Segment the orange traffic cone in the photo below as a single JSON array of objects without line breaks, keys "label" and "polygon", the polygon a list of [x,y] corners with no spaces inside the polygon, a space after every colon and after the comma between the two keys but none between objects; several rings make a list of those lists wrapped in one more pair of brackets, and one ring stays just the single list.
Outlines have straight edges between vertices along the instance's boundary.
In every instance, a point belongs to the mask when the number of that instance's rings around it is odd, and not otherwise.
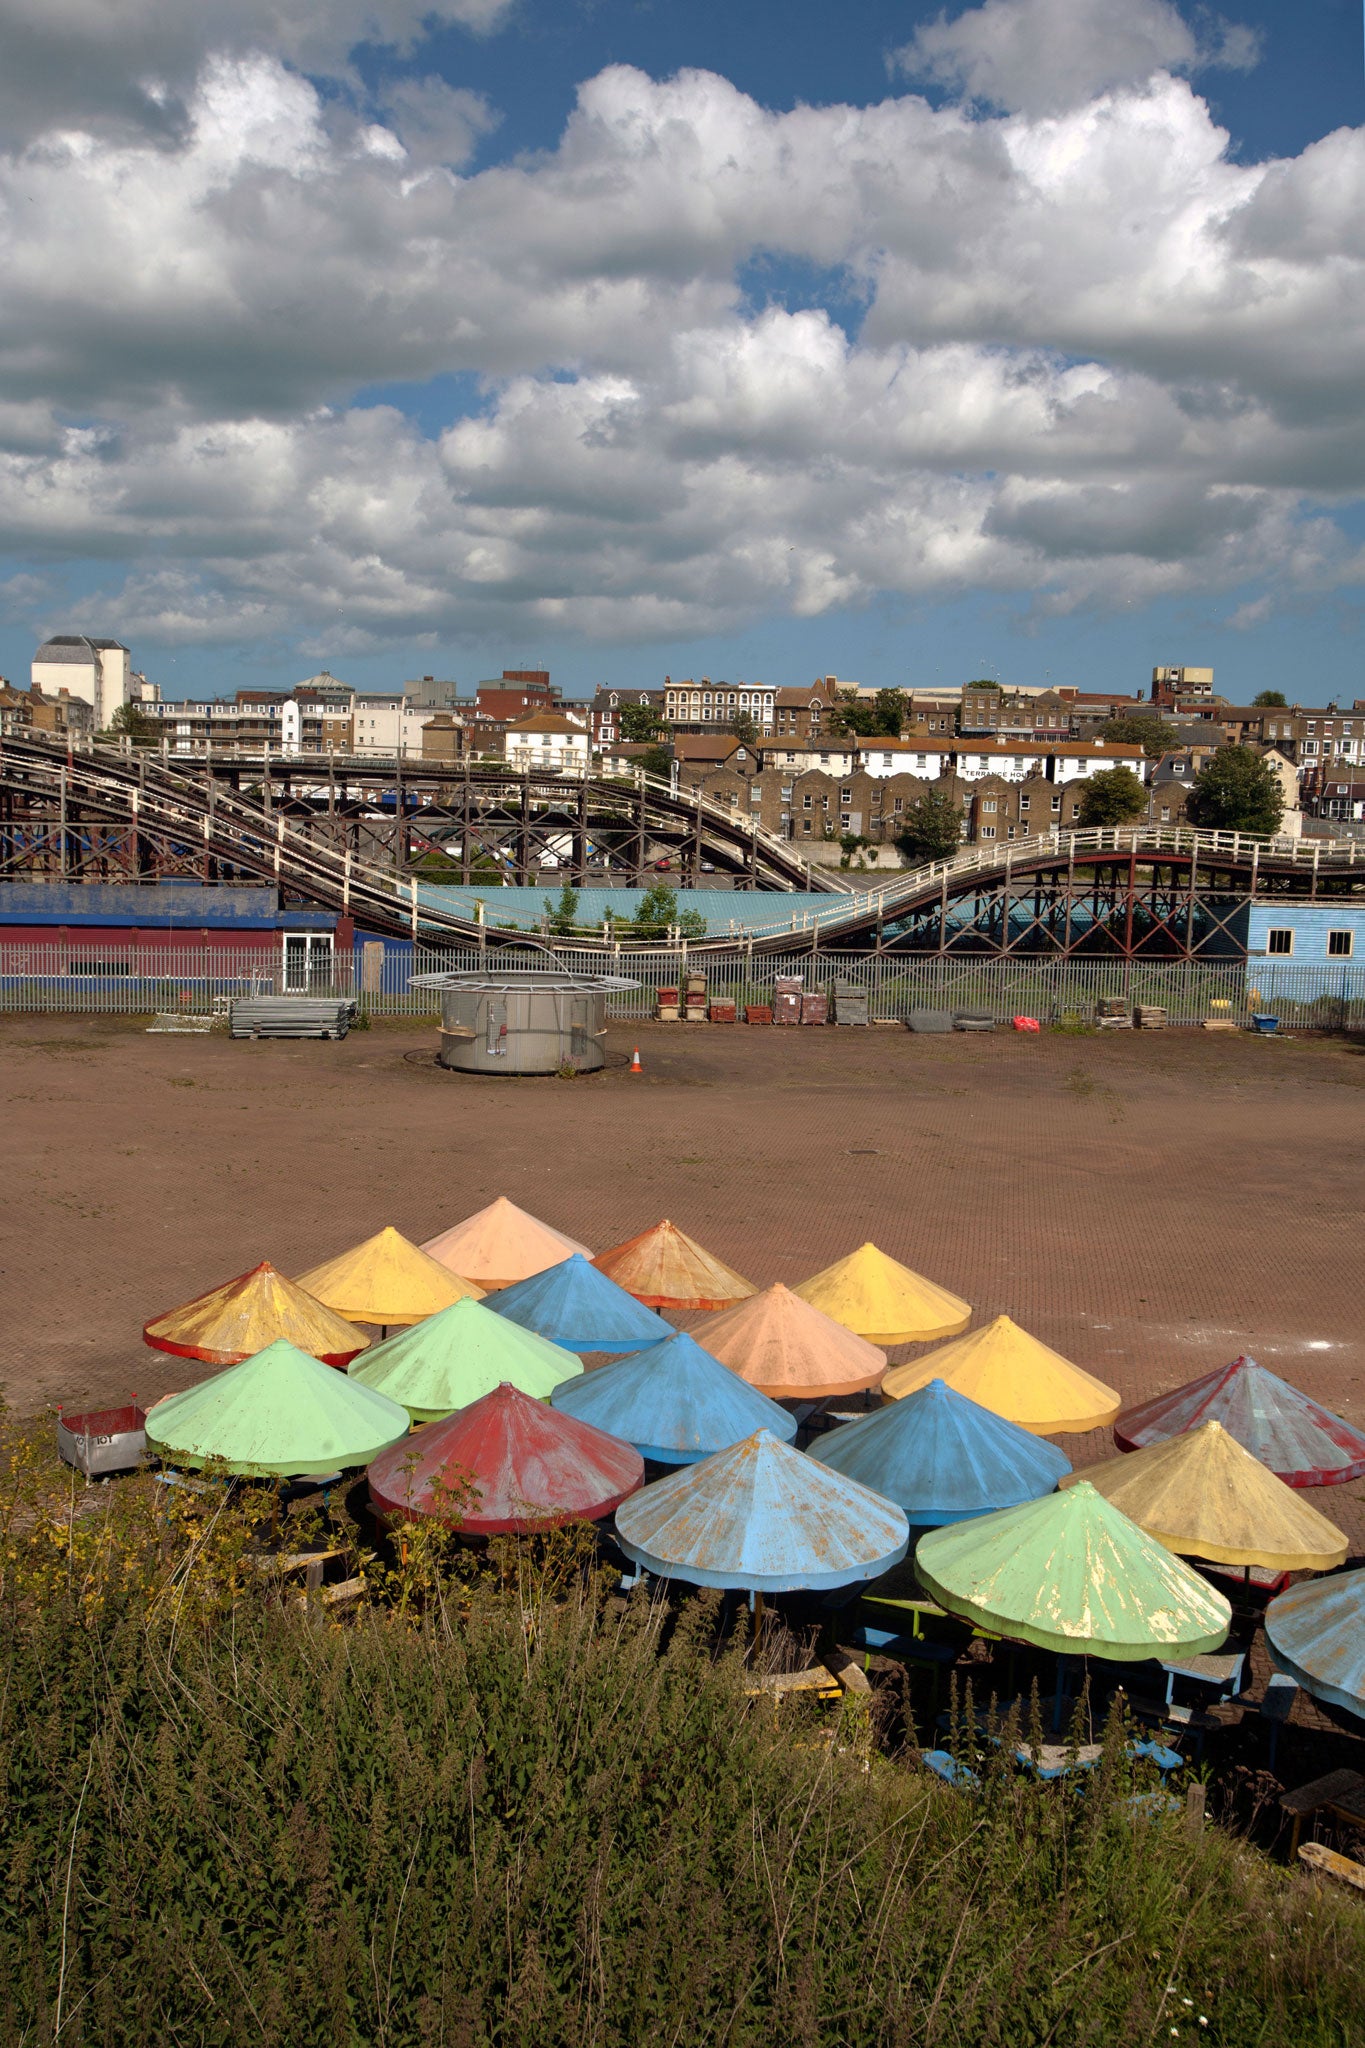
[{"label": "orange traffic cone", "polygon": [[629,1071],[637,1074],[643,1072],[638,1045],[633,1050]]}]

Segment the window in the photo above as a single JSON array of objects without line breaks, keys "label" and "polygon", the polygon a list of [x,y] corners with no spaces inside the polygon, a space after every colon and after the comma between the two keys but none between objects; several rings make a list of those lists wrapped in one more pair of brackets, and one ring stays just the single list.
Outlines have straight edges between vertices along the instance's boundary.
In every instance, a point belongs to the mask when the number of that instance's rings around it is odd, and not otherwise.
[{"label": "window", "polygon": [[1030,807],[1030,797],[1026,794],[1021,794],[1019,800],[1019,809],[1021,813],[1027,812]]},{"label": "window", "polygon": [[[916,767],[922,769],[927,766],[927,755],[919,752],[916,756]],[[888,758],[888,766],[890,764]]]},{"label": "window", "polygon": [[1060,795],[1054,795],[1051,799],[1050,807],[1053,812],[1058,812],[1061,808],[1061,800]]},{"label": "window", "polygon": [[980,837],[984,840],[994,840],[996,836],[996,829],[994,825],[981,827]]},{"label": "window", "polygon": [[1329,930],[1327,937],[1327,952],[1329,957],[1344,958],[1353,956],[1353,931],[1345,929]]},{"label": "window", "polygon": [[840,803],[846,805],[851,804],[852,798],[852,793],[851,788],[842,788],[840,792]]},{"label": "window", "polygon": [[809,836],[811,833],[812,827],[811,820],[807,818],[803,820],[802,828],[803,834]]},{"label": "window", "polygon": [[1267,952],[1271,955],[1292,955],[1294,934],[1292,928],[1271,928],[1267,935]]},{"label": "window", "polygon": [[1171,821],[1171,810],[1169,806],[1162,806],[1160,814],[1162,823]]},{"label": "window", "polygon": [[803,796],[803,807],[808,810],[812,808],[812,795],[808,793]]},{"label": "window", "polygon": [[904,806],[904,800],[900,796],[893,799],[893,813],[902,813]]},{"label": "window", "polygon": [[986,798],[982,800],[982,811],[991,815],[997,811],[997,800],[993,798]]}]

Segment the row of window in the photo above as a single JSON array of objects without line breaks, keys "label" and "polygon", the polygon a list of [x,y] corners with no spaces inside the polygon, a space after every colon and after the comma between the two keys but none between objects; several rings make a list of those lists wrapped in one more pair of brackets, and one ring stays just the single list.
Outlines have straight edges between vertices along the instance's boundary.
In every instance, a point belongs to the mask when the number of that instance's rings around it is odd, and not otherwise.
[{"label": "row of window", "polygon": [[[1354,944],[1354,932],[1349,929],[1332,929],[1327,932],[1327,956],[1333,958],[1353,958]],[[1293,955],[1295,934],[1293,928],[1269,928],[1267,935],[1267,953],[1271,955],[1288,956]]]}]

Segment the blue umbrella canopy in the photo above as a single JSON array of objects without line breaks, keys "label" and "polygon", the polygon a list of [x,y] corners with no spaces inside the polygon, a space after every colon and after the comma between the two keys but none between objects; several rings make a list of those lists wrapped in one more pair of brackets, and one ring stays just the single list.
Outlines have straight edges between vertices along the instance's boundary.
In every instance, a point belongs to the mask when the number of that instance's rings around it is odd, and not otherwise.
[{"label": "blue umbrella canopy", "polygon": [[577,1352],[632,1353],[654,1345],[674,1334],[670,1324],[611,1280],[584,1257],[576,1253],[560,1263],[487,1297],[488,1309],[566,1349]]},{"label": "blue umbrella canopy", "polygon": [[910,1527],[901,1509],[863,1486],[797,1452],[764,1428],[739,1443],[646,1487],[616,1510],[617,1541],[630,1559],[655,1575],[718,1588],[738,1587],[756,1591],[825,1590],[876,1577],[906,1556]]},{"label": "blue umbrella canopy", "polygon": [[1265,1616],[1265,1634],[1273,1663],[1316,1697],[1365,1718],[1365,1568],[1296,1583],[1269,1603]]},{"label": "blue umbrella canopy", "polygon": [[811,1456],[902,1506],[914,1526],[939,1526],[1018,1505],[1050,1493],[1072,1468],[1067,1458],[1044,1439],[992,1412],[937,1379],[888,1407],[832,1431],[811,1448]]},{"label": "blue umbrella canopy", "polygon": [[566,1382],[551,1393],[551,1405],[634,1445],[651,1462],[689,1465],[764,1429],[790,1443],[798,1426],[788,1413],[717,1360],[686,1334],[672,1332],[667,1341]]}]

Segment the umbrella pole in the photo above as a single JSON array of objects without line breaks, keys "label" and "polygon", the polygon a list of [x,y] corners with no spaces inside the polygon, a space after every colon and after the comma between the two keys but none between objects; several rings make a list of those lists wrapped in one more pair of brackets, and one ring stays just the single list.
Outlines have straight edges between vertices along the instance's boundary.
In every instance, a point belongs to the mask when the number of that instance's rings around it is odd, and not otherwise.
[{"label": "umbrella pole", "polygon": [[1063,1692],[1065,1671],[1065,1657],[1059,1654],[1057,1660],[1057,1677],[1052,1724],[1054,1734],[1060,1731],[1062,1719]]}]

